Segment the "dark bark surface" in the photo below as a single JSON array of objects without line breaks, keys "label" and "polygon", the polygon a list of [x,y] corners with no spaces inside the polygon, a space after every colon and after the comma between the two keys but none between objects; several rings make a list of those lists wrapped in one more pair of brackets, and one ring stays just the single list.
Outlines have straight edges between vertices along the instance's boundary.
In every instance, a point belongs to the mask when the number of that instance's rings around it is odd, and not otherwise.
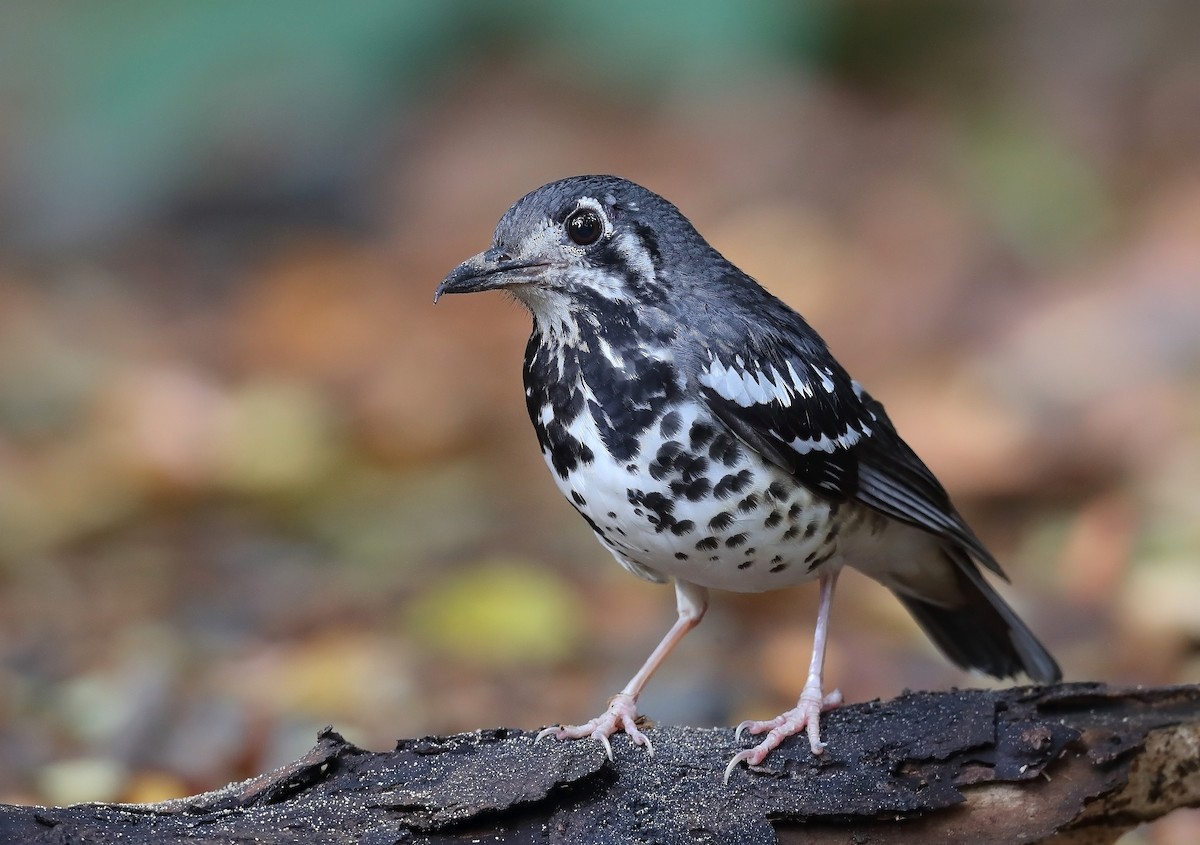
[{"label": "dark bark surface", "polygon": [[1053,687],[906,694],[890,701],[845,706],[824,717],[827,753],[815,758],[804,741],[789,741],[756,770],[739,769],[723,784],[724,765],[736,749],[731,729],[653,728],[654,757],[617,736],[611,762],[594,742],[533,744],[531,733],[502,729],[400,742],[392,752],[367,752],[327,730],[304,758],[271,773],[211,793],[150,805],[79,805],[62,808],[0,806],[0,843],[354,843],[544,842],[589,843],[952,842],[1108,842],[1122,830],[1182,806],[1200,806],[1200,687],[1123,690],[1092,684],[1067,684]]}]

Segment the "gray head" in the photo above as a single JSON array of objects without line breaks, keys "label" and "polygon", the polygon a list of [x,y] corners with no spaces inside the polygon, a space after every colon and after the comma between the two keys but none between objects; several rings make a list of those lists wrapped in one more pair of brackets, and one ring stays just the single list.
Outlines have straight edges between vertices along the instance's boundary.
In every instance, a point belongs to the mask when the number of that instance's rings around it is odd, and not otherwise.
[{"label": "gray head", "polygon": [[729,269],[727,262],[706,243],[674,205],[640,185],[612,176],[577,176],[550,183],[527,194],[505,213],[496,229],[491,247],[460,265],[436,288],[435,301],[444,293],[463,293],[497,289],[508,290],[531,311],[537,323],[551,324],[597,300],[659,308],[679,296],[686,296],[703,268],[719,265]]}]

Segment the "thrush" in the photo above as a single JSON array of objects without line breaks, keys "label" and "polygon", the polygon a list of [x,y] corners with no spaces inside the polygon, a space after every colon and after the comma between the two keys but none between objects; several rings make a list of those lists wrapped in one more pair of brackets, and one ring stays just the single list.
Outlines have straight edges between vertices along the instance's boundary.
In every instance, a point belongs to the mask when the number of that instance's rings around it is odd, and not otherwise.
[{"label": "thrush", "polygon": [[820,714],[842,701],[839,692],[824,693],[822,671],[833,592],[841,568],[851,566],[890,589],[944,654],[957,666],[1004,678],[1023,673],[1037,682],[1055,682],[1062,675],[1052,656],[985,578],[984,569],[1004,579],[1000,566],[955,509],[942,485],[897,432],[882,406],[851,378],[803,317],[719,254],[672,203],[636,184],[613,176],[578,176],[550,183],[522,197],[502,216],[489,248],[456,267],[437,288],[434,296],[505,289],[530,312],[533,321],[523,366],[526,405],[547,465],[560,491],[625,570],[652,582],[675,582],[678,618],[647,660],[601,715],[581,725],[549,727],[540,734],[562,740],[592,737],[611,755],[610,736],[621,731],[653,753],[651,741],[638,726],[636,703],[647,681],[674,647],[704,617],[710,589],[761,593],[816,579],[819,585],[818,613],[807,679],[796,706],[772,720],[742,722],[737,731],[766,737],[732,757],[725,778],[742,762],[757,766],[787,737],[806,731],[812,753],[821,754]]}]

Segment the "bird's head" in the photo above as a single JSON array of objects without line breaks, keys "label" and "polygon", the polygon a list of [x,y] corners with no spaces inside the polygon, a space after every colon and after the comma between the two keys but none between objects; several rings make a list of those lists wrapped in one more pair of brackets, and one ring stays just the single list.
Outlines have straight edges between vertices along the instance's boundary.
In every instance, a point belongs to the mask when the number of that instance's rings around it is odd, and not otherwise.
[{"label": "bird's head", "polygon": [[506,212],[496,228],[491,247],[459,265],[438,285],[434,302],[443,294],[506,289],[532,312],[536,322],[551,325],[593,305],[626,303],[633,307],[661,307],[687,283],[662,269],[705,259],[709,253],[718,258],[674,205],[648,190],[626,180],[609,176],[578,176],[550,183],[527,194]]}]

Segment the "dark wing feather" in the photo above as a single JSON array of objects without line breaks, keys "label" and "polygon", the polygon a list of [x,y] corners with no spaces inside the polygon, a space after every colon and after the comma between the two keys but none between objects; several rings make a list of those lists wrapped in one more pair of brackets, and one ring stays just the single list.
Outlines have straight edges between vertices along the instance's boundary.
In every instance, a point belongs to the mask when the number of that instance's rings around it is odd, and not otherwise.
[{"label": "dark wing feather", "polygon": [[987,550],[954,508],[945,489],[919,457],[897,433],[881,403],[859,388],[857,393],[877,424],[871,436],[860,442],[857,452],[859,460],[859,487],[855,497],[861,502],[881,512],[955,541],[986,567],[1007,581],[1006,576],[996,560]]},{"label": "dark wing feather", "polygon": [[817,358],[818,349],[808,349],[804,355],[794,348],[776,343],[730,355],[727,362],[714,356],[707,373],[701,377],[702,391],[712,412],[749,445],[773,463],[791,472],[802,484],[832,500],[845,501],[854,496],[859,484],[859,462],[852,449],[843,445],[859,440],[872,424],[848,377],[835,362],[814,368],[807,362]]},{"label": "dark wing feather", "polygon": [[958,544],[989,569],[1004,577],[999,565],[957,513],[940,482],[896,432],[881,405],[853,382],[816,336],[799,338],[791,335],[731,353],[715,353],[699,379],[708,408],[746,444],[794,476],[809,489],[834,501],[855,500],[887,515]]}]

